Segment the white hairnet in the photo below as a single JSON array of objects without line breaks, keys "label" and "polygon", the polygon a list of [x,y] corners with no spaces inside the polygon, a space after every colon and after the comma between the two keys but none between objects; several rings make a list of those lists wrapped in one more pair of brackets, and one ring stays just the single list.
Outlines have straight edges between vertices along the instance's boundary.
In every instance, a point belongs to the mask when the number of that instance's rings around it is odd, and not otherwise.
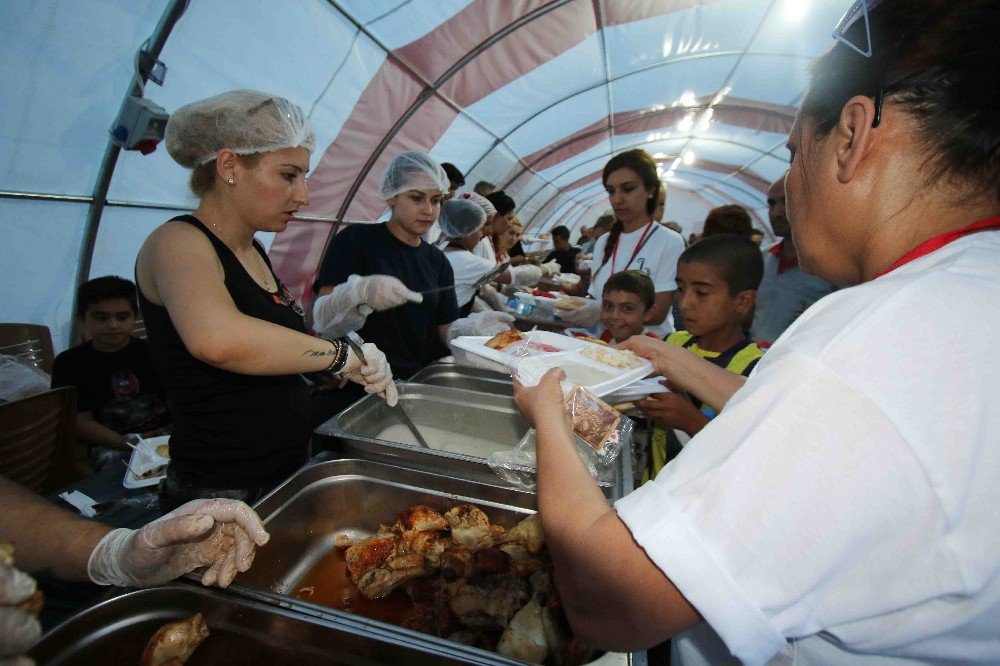
[{"label": "white hairnet", "polygon": [[216,158],[220,150],[229,149],[241,155],[268,152],[294,147],[302,147],[312,152],[315,146],[315,135],[300,107],[283,98],[251,90],[234,90],[183,106],[172,114],[165,129],[165,145],[171,157],[183,167],[194,168]]},{"label": "white hairnet", "polygon": [[438,220],[443,236],[453,239],[464,238],[474,233],[486,223],[487,215],[484,209],[470,200],[461,198],[453,199],[443,202]]},{"label": "white hairnet", "polygon": [[469,192],[458,195],[459,199],[468,200],[480,206],[486,213],[487,217],[494,215],[497,213],[495,206],[485,197],[474,192]]},{"label": "white hairnet", "polygon": [[441,166],[427,154],[419,151],[406,151],[398,155],[390,162],[382,176],[380,183],[380,189],[383,197],[387,200],[409,190],[437,190],[443,193],[448,191],[450,184],[447,174]]}]

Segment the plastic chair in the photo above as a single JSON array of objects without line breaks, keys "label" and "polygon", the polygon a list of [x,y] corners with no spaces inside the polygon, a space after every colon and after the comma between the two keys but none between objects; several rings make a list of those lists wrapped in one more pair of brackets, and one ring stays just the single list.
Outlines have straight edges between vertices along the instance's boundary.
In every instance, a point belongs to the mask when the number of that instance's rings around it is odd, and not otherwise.
[{"label": "plastic chair", "polygon": [[44,494],[63,486],[74,479],[73,446],[75,439],[75,387],[63,387],[11,402],[0,404],[0,475],[37,492]]},{"label": "plastic chair", "polygon": [[0,325],[0,354],[11,355],[38,368],[51,375],[53,367],[54,355],[52,340],[49,328],[43,325],[18,323],[5,323]]}]

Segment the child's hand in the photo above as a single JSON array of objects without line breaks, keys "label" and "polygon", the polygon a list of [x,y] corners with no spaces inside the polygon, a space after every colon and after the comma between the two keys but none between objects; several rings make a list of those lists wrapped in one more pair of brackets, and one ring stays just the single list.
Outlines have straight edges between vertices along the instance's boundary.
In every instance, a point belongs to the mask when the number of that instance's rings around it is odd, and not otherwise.
[{"label": "child's hand", "polygon": [[667,393],[654,394],[636,403],[637,407],[649,418],[664,427],[680,429],[692,437],[707,424],[709,419],[697,408],[686,393],[671,392]]},{"label": "child's hand", "polygon": [[532,426],[536,426],[539,419],[557,418],[565,421],[565,414],[563,406],[563,395],[560,383],[566,376],[564,371],[559,368],[553,368],[546,372],[537,386],[531,387],[524,386],[517,381],[513,381],[514,391],[514,399],[521,413]]}]

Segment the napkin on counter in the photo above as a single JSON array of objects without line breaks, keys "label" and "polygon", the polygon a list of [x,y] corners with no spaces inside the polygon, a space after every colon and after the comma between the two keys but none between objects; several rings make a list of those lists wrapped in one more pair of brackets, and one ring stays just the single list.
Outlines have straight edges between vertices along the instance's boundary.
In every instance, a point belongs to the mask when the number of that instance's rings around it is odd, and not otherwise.
[{"label": "napkin on counter", "polygon": [[68,493],[64,492],[58,496],[71,505],[78,509],[82,516],[89,518],[95,517],[96,513],[94,506],[98,503],[85,494],[77,490]]}]

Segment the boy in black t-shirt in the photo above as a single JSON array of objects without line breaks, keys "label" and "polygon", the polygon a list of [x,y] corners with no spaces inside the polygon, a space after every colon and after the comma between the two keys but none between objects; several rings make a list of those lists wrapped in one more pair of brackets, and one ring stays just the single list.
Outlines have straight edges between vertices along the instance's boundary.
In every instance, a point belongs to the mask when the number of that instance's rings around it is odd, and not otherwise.
[{"label": "boy in black t-shirt", "polygon": [[571,245],[569,240],[570,233],[567,227],[561,225],[551,229],[551,238],[555,249],[549,253],[542,262],[544,264],[554,260],[560,264],[561,273],[577,273],[576,260],[577,256],[581,251],[580,249]]},{"label": "boy in black t-shirt", "polygon": [[75,386],[77,394],[77,433],[80,441],[86,444],[91,465],[98,470],[128,448],[125,433],[151,434],[160,431],[171,423],[171,418],[165,402],[164,391],[153,367],[145,341],[132,337],[137,312],[136,287],[131,281],[115,276],[106,276],[86,282],[79,288],[77,312],[83,327],[91,339],[58,355],[54,362],[52,387]]}]

